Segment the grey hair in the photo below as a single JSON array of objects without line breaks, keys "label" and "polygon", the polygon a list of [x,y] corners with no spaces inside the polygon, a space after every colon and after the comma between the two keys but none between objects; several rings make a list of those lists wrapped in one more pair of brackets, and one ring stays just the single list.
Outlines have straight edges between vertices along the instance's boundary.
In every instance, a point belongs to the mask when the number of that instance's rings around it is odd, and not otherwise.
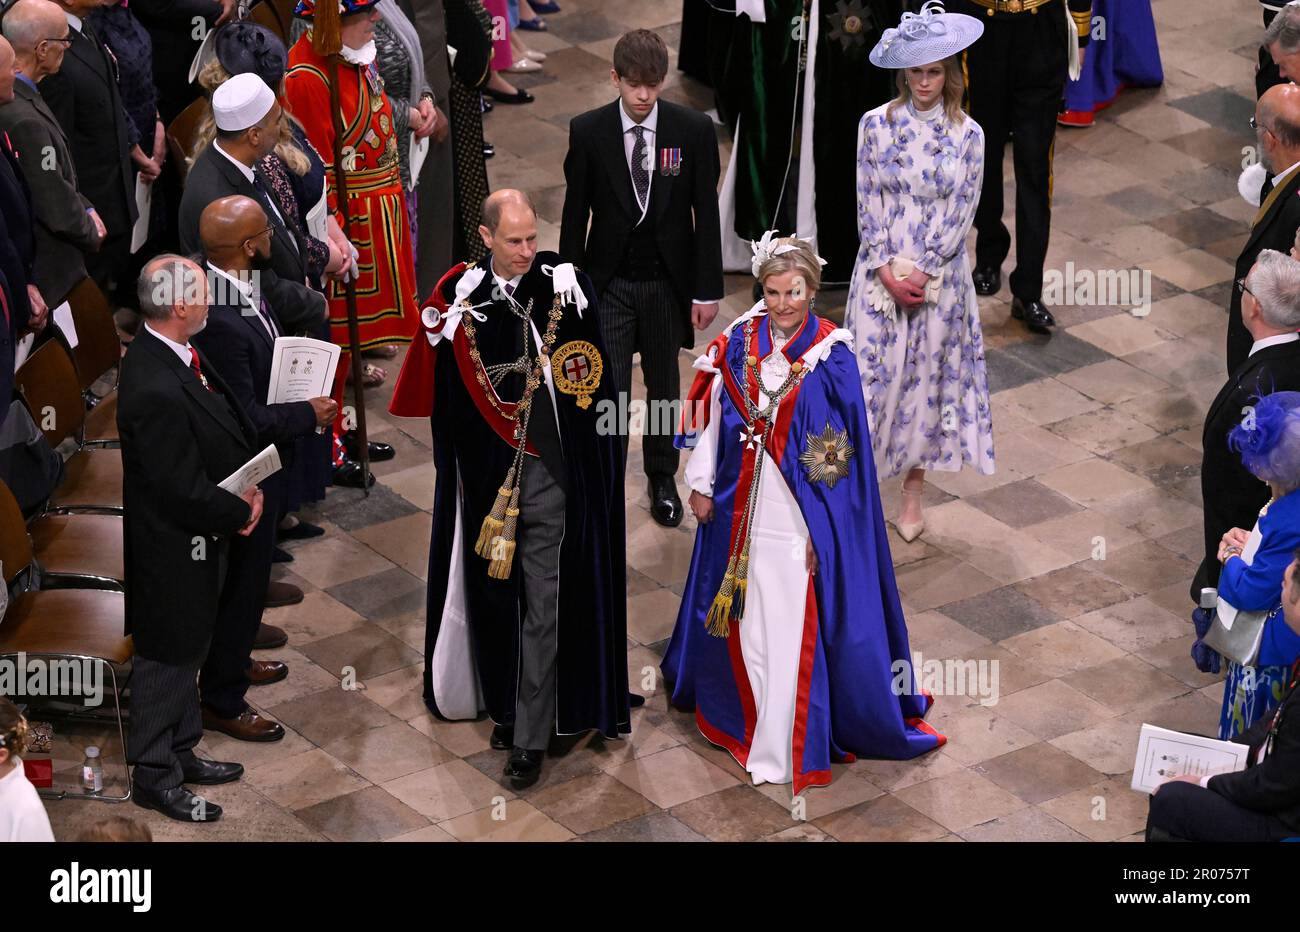
[{"label": "grey hair", "polygon": [[154,321],[166,321],[172,317],[176,304],[192,303],[186,299],[192,295],[199,300],[206,300],[203,291],[199,290],[205,282],[205,277],[192,261],[175,254],[162,254],[147,263],[138,278],[137,293],[141,313],[146,319]]},{"label": "grey hair", "polygon": [[1248,285],[1259,303],[1262,317],[1269,326],[1286,331],[1300,330],[1300,263],[1281,252],[1265,249],[1259,254],[1255,266],[1248,276]]},{"label": "grey hair", "polygon": [[1279,12],[1265,31],[1262,45],[1267,49],[1276,43],[1283,54],[1289,55],[1300,51],[1300,6],[1287,5]]},{"label": "grey hair", "polygon": [[[7,10],[0,24],[0,31],[13,47],[16,54],[31,55],[40,41],[49,37],[44,34],[48,28],[48,8],[43,9],[44,0],[40,3],[21,0]],[[62,14],[62,9],[54,4],[54,11]]]}]

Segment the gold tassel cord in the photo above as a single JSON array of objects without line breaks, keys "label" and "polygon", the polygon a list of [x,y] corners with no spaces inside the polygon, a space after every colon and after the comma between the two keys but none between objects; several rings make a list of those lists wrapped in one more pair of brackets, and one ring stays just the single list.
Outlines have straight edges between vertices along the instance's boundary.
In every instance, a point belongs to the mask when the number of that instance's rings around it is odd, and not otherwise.
[{"label": "gold tassel cord", "polygon": [[711,636],[722,638],[727,638],[730,634],[730,626],[729,621],[735,586],[735,576],[734,572],[736,559],[733,555],[729,563],[721,585],[705,619],[706,629]]},{"label": "gold tassel cord", "polygon": [[475,552],[480,556],[487,559],[492,559],[492,541],[502,532],[508,502],[515,487],[516,467],[512,465],[488,515],[484,519],[475,547]]},{"label": "gold tassel cord", "polygon": [[516,545],[516,537],[518,518],[520,511],[518,504],[520,489],[517,484],[512,493],[509,506],[506,510],[504,525],[500,535],[492,539],[491,556],[488,571],[490,578],[505,579],[509,577]]},{"label": "gold tassel cord", "polygon": [[737,562],[735,577],[736,581],[735,588],[736,592],[731,608],[731,617],[738,622],[743,618],[747,588],[747,579],[749,559],[749,541],[747,540]]}]

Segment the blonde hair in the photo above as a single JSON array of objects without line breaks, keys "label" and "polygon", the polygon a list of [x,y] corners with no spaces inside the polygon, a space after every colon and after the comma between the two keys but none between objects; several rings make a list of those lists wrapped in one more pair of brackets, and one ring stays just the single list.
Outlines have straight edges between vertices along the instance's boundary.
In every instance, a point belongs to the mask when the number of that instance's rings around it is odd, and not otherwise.
[{"label": "blonde hair", "polygon": [[802,240],[794,236],[780,238],[773,241],[773,246],[790,246],[794,248],[779,255],[773,256],[763,261],[758,270],[757,278],[761,285],[770,277],[793,271],[800,273],[804,281],[805,288],[810,292],[819,291],[821,282],[821,266],[810,246]]},{"label": "blonde hair", "polygon": [[26,749],[29,727],[26,720],[13,702],[6,698],[0,696],[0,747],[8,751],[11,760],[15,757],[20,757]]},{"label": "blonde hair", "polygon": [[152,832],[147,825],[122,816],[111,816],[100,820],[82,830],[76,837],[76,842],[153,842]]},{"label": "blonde hair", "polygon": [[[216,127],[210,103],[212,95],[217,89],[232,77],[218,59],[212,58],[201,70],[197,80],[200,85],[207,93],[208,105],[196,128],[195,153],[202,152],[216,137]],[[281,123],[280,138],[274,152],[295,175],[303,176],[310,170],[311,162],[307,155],[296,143],[289,120],[297,120],[286,110],[284,115],[288,118]]]},{"label": "blonde hair", "polygon": [[[942,91],[942,97],[945,114],[954,122],[959,123],[966,118],[961,105],[965,91],[965,80],[962,64],[958,56],[954,55],[942,60],[944,71],[944,85]],[[896,82],[899,93],[897,97],[888,104],[885,115],[892,122],[895,111],[911,101],[911,91],[906,76],[907,69],[897,69]]]}]

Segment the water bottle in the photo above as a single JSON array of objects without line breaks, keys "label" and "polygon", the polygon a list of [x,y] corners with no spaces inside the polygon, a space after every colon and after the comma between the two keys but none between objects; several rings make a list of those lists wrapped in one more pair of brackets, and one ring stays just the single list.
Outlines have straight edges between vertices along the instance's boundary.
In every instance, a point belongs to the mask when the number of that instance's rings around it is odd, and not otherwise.
[{"label": "water bottle", "polygon": [[94,795],[103,792],[103,771],[99,748],[95,746],[88,746],[85,751],[85,757],[82,767],[82,786],[85,793]]}]

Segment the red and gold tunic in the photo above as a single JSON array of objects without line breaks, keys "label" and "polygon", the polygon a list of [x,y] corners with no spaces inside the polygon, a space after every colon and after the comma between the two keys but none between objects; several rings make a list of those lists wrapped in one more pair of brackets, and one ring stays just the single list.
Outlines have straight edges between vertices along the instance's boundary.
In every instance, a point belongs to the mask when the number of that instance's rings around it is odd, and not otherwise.
[{"label": "red and gold tunic", "polygon": [[[398,143],[389,101],[374,65],[365,68],[340,60],[338,69],[344,167],[347,177],[350,224],[344,226],[338,207],[334,177],[335,133],[330,114],[329,67],[326,60],[313,50],[310,30],[290,50],[284,98],[288,109],[301,123],[326,164],[329,208],[359,253],[359,276],[356,286],[361,349],[394,343],[409,343],[420,324],[411,237],[399,172]],[[332,339],[341,346],[348,346],[346,299],[343,283],[333,282],[328,290]]]}]

